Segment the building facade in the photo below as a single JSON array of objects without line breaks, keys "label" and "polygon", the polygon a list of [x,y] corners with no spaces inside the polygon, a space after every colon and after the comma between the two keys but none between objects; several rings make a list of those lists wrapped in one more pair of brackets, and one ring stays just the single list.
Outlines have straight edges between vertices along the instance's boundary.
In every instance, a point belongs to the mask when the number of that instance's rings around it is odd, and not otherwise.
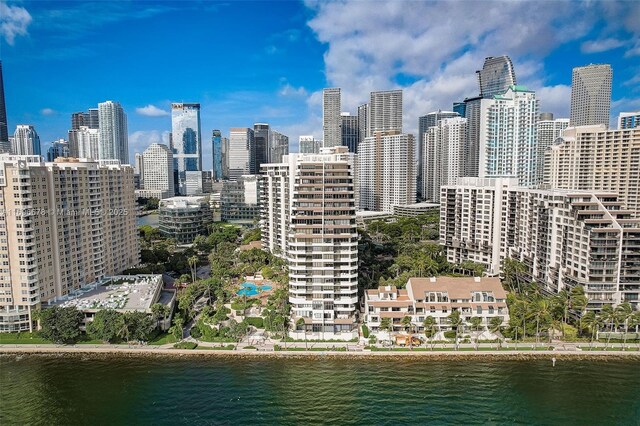
[{"label": "building facade", "polygon": [[418,131],[417,154],[418,158],[417,179],[417,185],[418,197],[422,199],[426,199],[426,195],[423,191],[425,183],[425,179],[423,174],[425,166],[424,163],[424,155],[425,135],[430,127],[436,126],[441,119],[448,118],[459,117],[460,115],[455,112],[443,111],[439,110],[439,111],[432,112],[418,118]]},{"label": "building facade", "polygon": [[237,180],[241,175],[256,174],[255,155],[255,142],[253,129],[249,128],[230,128],[229,148],[227,152],[228,164],[228,180]]},{"label": "building facade", "polygon": [[268,148],[268,163],[278,163],[282,161],[282,157],[289,154],[289,137],[275,130],[271,130]]},{"label": "building facade", "polygon": [[353,116],[348,113],[343,112],[341,115],[341,145],[347,147],[349,151],[357,154],[358,150],[359,140],[360,142],[358,116]]},{"label": "building facade", "polygon": [[260,219],[260,205],[261,181],[258,175],[245,175],[240,177],[237,181],[224,181],[220,196],[220,209],[222,221],[252,223]]},{"label": "building facade", "polygon": [[618,129],[627,129],[636,128],[640,127],[640,110],[635,112],[623,112],[619,114],[618,123]]},{"label": "building facade", "polygon": [[341,92],[340,88],[325,88],[323,91],[323,147],[329,147],[338,146],[342,144],[341,117]]},{"label": "building facade", "polygon": [[98,162],[59,157],[54,163],[43,163],[40,156],[13,156],[0,154],[0,199],[2,206],[0,213],[0,270],[0,331],[32,331],[34,320],[30,314],[44,303],[66,296],[71,292],[108,275],[114,275],[139,264],[139,248],[133,182],[133,168],[128,165],[122,165],[116,160]]},{"label": "building facade", "polygon": [[144,181],[144,190],[149,190],[158,191],[159,199],[173,197],[175,185],[174,178],[174,166],[172,150],[163,144],[153,143],[144,152],[142,156],[142,176],[141,181]]},{"label": "building facade", "polygon": [[[98,104],[99,140],[99,149],[98,158],[101,160],[107,160],[114,159],[118,160],[123,164],[129,164],[127,118],[122,107],[119,102],[107,101]],[[90,112],[90,122],[91,120],[91,109]]]},{"label": "building facade", "polygon": [[582,284],[589,300],[589,309],[599,310],[606,304],[617,304],[626,300],[639,309],[640,295],[640,252],[636,249],[640,238],[640,219],[634,219],[615,193],[604,191],[544,190],[519,187],[515,178],[484,179],[480,178],[462,178],[457,185],[443,187],[441,192],[440,241],[445,247],[447,260],[452,263],[471,261],[484,264],[489,275],[499,275],[505,258],[519,259],[525,266],[527,277],[540,285],[543,291],[552,294],[566,288]]},{"label": "building facade", "polygon": [[221,131],[216,129],[212,131],[212,143],[213,171],[213,180],[217,181],[221,181],[223,179],[222,154],[222,138]]},{"label": "building facade", "polygon": [[194,196],[188,197],[183,196],[164,199],[160,201],[159,210],[159,230],[165,237],[174,239],[179,244],[191,244],[198,235],[205,235],[207,230],[207,226],[213,220],[208,196]]},{"label": "building facade", "polygon": [[539,115],[539,119],[536,123],[537,153],[536,156],[537,164],[536,168],[537,176],[537,180],[540,184],[544,181],[545,159],[546,151],[562,136],[562,132],[569,126],[569,119],[564,118],[554,119],[553,114],[549,113],[544,113]]},{"label": "building facade", "polygon": [[7,151],[7,148],[9,148],[9,139],[7,117],[5,100],[4,89],[3,75],[2,66],[2,61],[0,61],[0,149]]},{"label": "building facade", "polygon": [[299,136],[299,153],[319,153],[321,147],[322,141],[318,141],[311,135],[306,136]]},{"label": "building facade", "polygon": [[640,216],[640,128],[617,130],[608,130],[606,125],[572,127],[565,129],[561,138],[546,152],[544,182],[553,188],[604,191],[616,193],[628,208]]},{"label": "building facade", "polygon": [[69,148],[71,157],[84,158],[98,160],[100,155],[100,130],[90,128],[87,126],[80,126],[79,129],[69,131]]},{"label": "building facade", "polygon": [[403,106],[402,95],[402,90],[392,90],[388,91],[378,91],[370,93],[370,102],[368,108],[368,136],[373,136],[374,132],[379,131],[394,131],[402,133]]},{"label": "building facade", "polygon": [[201,130],[200,113],[200,103],[171,103],[172,117],[172,130],[171,147],[173,154],[174,168],[177,172],[178,181],[177,186],[180,194],[187,195],[187,172],[202,172],[202,164]]},{"label": "building facade", "polygon": [[502,56],[485,58],[482,70],[476,71],[480,92],[480,97],[487,98],[491,98],[495,95],[500,95],[506,92],[509,87],[517,84],[515,72],[512,62],[509,56],[504,55]]},{"label": "building facade", "polygon": [[283,163],[264,165],[261,224],[263,245],[274,254],[287,259],[289,267],[289,300],[292,306],[291,321],[295,325],[301,317],[306,325],[289,332],[293,338],[329,339],[350,340],[357,336],[358,294],[357,287],[358,261],[354,172],[354,154],[348,152],[346,147],[323,148],[320,154],[289,154]]},{"label": "building facade", "polygon": [[17,125],[12,141],[12,154],[17,155],[41,155],[41,146],[40,139],[33,125]]},{"label": "building facade", "polygon": [[572,77],[570,119],[570,125],[575,126],[594,125],[601,124],[609,126],[611,102],[612,69],[610,65],[606,64],[601,64],[595,65],[591,65],[573,68]]},{"label": "building facade", "polygon": [[52,142],[46,153],[46,161],[53,162],[56,158],[61,157],[69,157],[70,155],[69,147],[69,143],[63,139],[59,139]]}]

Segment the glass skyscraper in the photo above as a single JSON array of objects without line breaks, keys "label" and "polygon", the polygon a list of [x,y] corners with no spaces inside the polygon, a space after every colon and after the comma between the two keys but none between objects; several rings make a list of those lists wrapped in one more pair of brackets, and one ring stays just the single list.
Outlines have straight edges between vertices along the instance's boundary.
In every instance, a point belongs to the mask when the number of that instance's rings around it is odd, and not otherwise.
[{"label": "glass skyscraper", "polygon": [[175,169],[178,175],[178,187],[181,194],[186,194],[186,172],[193,171],[202,171],[201,136],[200,111],[200,103],[172,103],[172,129],[171,148],[173,153]]},{"label": "glass skyscraper", "polygon": [[509,56],[504,55],[496,57],[487,57],[484,62],[482,70],[476,71],[480,90],[480,96],[484,98],[490,98],[496,95],[500,95],[506,92],[510,86],[517,84],[513,64]]},{"label": "glass skyscraper", "polygon": [[221,131],[216,129],[212,131],[212,141],[213,163],[213,180],[219,181],[223,179],[222,152],[222,140]]}]

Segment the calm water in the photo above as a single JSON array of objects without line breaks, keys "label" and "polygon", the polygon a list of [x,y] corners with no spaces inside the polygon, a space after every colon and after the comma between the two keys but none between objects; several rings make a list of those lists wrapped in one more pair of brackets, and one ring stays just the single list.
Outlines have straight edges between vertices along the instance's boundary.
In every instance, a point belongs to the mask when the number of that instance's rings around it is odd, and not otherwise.
[{"label": "calm water", "polygon": [[159,216],[157,213],[153,213],[148,215],[144,216],[137,217],[137,226],[148,225],[155,227],[159,227]]},{"label": "calm water", "polygon": [[507,361],[491,362],[407,360],[309,360],[152,359],[144,358],[114,359],[23,357],[0,357],[0,425],[27,424],[66,425],[141,424],[167,425],[180,424],[363,424],[447,424],[640,425],[640,364],[636,362],[589,362],[560,360],[554,369],[549,361]]}]

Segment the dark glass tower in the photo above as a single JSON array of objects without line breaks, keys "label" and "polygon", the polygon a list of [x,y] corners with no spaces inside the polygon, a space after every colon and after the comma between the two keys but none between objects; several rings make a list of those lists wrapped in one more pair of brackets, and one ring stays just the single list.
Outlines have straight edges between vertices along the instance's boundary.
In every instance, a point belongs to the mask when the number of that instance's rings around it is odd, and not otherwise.
[{"label": "dark glass tower", "polygon": [[4,143],[8,143],[8,133],[7,118],[5,100],[4,91],[4,87],[2,71],[2,63],[0,60],[0,144]]}]

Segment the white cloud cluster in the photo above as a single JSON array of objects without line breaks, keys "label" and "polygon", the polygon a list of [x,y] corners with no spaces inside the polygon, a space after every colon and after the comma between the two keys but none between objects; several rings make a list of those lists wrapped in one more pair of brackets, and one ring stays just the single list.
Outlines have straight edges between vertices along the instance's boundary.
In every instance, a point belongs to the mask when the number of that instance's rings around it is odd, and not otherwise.
[{"label": "white cloud cluster", "polygon": [[4,2],[0,2],[0,33],[9,45],[13,45],[17,36],[24,36],[28,35],[28,27],[32,20],[31,16],[25,8],[17,6],[10,6]]},{"label": "white cloud cluster", "polygon": [[44,108],[40,111],[43,116],[50,116],[55,114],[57,112],[51,108]]},{"label": "white cloud cluster", "polygon": [[595,40],[591,40],[581,43],[581,51],[584,53],[598,53],[618,48],[623,46],[627,43],[623,40],[620,40],[615,38],[604,38],[606,39]]},{"label": "white cloud cluster", "polygon": [[141,115],[151,117],[155,117],[168,116],[169,112],[160,108],[157,107],[151,104],[148,105],[143,107],[140,107],[136,108],[136,113],[137,113]]},{"label": "white cloud cluster", "polygon": [[303,86],[297,87],[295,87],[288,83],[287,83],[282,86],[282,87],[279,92],[280,97],[281,96],[304,96],[308,95],[306,90]]},{"label": "white cloud cluster", "polygon": [[161,143],[169,146],[170,131],[152,130],[149,131],[136,131],[130,134],[128,140],[130,156],[131,161],[134,157],[134,153],[138,152],[142,153],[151,143]]}]

